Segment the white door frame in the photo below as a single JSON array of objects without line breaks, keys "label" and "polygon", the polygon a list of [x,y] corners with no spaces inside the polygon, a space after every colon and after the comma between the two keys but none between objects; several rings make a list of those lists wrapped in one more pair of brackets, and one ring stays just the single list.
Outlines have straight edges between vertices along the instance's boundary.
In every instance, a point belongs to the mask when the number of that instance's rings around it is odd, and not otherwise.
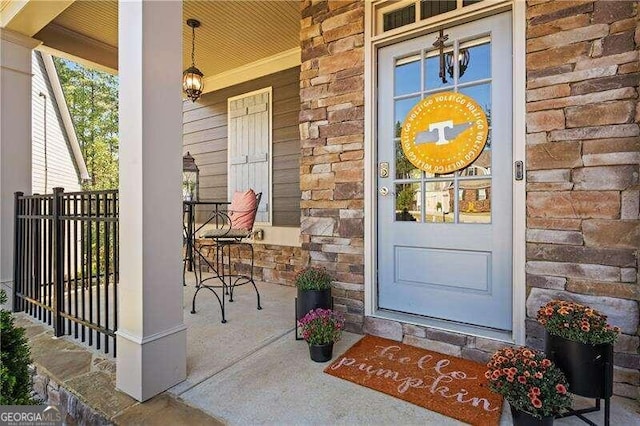
[{"label": "white door frame", "polygon": [[[365,105],[364,149],[365,175],[365,247],[365,315],[396,320],[409,321],[405,318],[399,318],[377,310],[377,268],[376,225],[377,221],[376,196],[376,116],[377,94],[375,86],[377,71],[377,63],[375,56],[378,48],[432,31],[440,26],[457,24],[507,10],[512,10],[513,58],[513,160],[525,163],[526,117],[525,101],[526,79],[526,3],[522,0],[498,1],[487,0],[472,7],[454,11],[375,36],[375,9],[386,1],[374,0],[365,3],[365,60],[364,64],[365,91],[364,95]],[[488,333],[481,329],[473,330],[437,323],[415,322],[424,325],[481,336],[523,345],[525,341],[526,295],[525,267],[526,255],[525,235],[526,227],[526,203],[525,180],[513,182],[513,331],[507,335],[498,333]]]}]

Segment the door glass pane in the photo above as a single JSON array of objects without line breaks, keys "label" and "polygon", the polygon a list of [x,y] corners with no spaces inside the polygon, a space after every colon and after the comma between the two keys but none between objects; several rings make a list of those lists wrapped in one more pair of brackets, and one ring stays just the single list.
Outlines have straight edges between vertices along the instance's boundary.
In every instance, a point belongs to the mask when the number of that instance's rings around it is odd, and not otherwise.
[{"label": "door glass pane", "polygon": [[453,212],[454,208],[454,205],[452,197],[454,184],[453,181],[442,181],[438,182],[425,182],[425,222],[436,223],[449,222],[453,222],[454,216]]},{"label": "door glass pane", "polygon": [[491,174],[492,165],[491,161],[492,157],[492,152],[490,144],[491,140],[491,132],[489,132],[487,142],[483,150],[474,162],[460,172],[460,176],[490,176]]},{"label": "door glass pane", "polygon": [[[447,83],[443,83],[441,77],[439,76],[440,70],[440,58],[439,53],[433,52],[434,56],[428,57],[425,62],[425,91],[429,91],[449,87],[452,91],[453,78],[446,74]],[[446,48],[444,53],[450,52],[452,48]]]},{"label": "door glass pane", "polygon": [[398,137],[400,136],[401,126],[410,110],[419,102],[420,98],[418,97],[413,97],[405,99],[395,101],[395,108],[394,119],[395,125],[394,132],[394,136]]},{"label": "door glass pane", "polygon": [[421,0],[421,19],[425,19],[434,16],[456,9],[457,5],[457,0]]},{"label": "door glass pane", "polygon": [[489,78],[491,77],[490,48],[490,44],[489,42],[470,47],[461,47],[461,52],[466,49],[468,53],[468,63],[465,69],[460,68],[459,82],[464,83],[471,82],[476,80]]},{"label": "door glass pane", "polygon": [[415,5],[413,4],[406,7],[392,11],[383,15],[383,30],[388,31],[415,22]]},{"label": "door glass pane", "polygon": [[414,183],[400,184],[395,184],[395,204],[396,208],[395,213],[395,221],[410,221],[421,222],[420,202],[420,182],[415,182]]},{"label": "door glass pane", "polygon": [[483,109],[490,124],[491,108],[491,83],[477,85],[461,88],[460,92],[474,99]]},{"label": "door glass pane", "polygon": [[491,223],[491,179],[482,179],[480,180],[460,180],[458,193],[459,199],[459,214],[458,221],[461,223]]},{"label": "door glass pane", "polygon": [[402,149],[400,140],[398,138],[395,142],[396,146],[395,153],[395,175],[396,179],[419,179],[422,172],[411,163],[406,157]]},{"label": "door glass pane", "polygon": [[421,177],[421,171],[406,159],[400,143],[401,129],[405,118],[409,111],[419,102],[420,98],[418,96],[395,101],[395,123],[394,127],[395,147],[395,175],[397,179],[415,179]]},{"label": "door glass pane", "polygon": [[394,94],[396,96],[420,92],[420,56],[415,57],[405,58],[397,61],[394,73]]}]

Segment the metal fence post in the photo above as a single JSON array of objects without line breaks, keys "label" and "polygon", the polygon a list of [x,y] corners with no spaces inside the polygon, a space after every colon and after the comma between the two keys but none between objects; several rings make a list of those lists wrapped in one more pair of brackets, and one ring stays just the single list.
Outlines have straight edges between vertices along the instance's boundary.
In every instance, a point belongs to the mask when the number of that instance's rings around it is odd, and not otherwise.
[{"label": "metal fence post", "polygon": [[20,204],[20,198],[25,194],[19,191],[14,193],[14,238],[13,261],[13,278],[12,283],[13,295],[12,308],[13,312],[18,312],[23,310],[21,302],[18,296],[18,291],[22,292],[22,282],[17,281],[21,279],[20,256],[19,251],[21,238],[23,237],[20,231],[20,220],[18,217],[20,213],[19,202]]},{"label": "metal fence post", "polygon": [[55,187],[53,191],[52,221],[53,229],[53,257],[52,261],[53,267],[54,301],[54,332],[57,337],[64,335],[64,327],[63,318],[60,313],[63,311],[64,293],[64,237],[63,233],[64,229],[63,223],[60,218],[63,213],[63,202],[62,198],[64,189],[60,187]]}]

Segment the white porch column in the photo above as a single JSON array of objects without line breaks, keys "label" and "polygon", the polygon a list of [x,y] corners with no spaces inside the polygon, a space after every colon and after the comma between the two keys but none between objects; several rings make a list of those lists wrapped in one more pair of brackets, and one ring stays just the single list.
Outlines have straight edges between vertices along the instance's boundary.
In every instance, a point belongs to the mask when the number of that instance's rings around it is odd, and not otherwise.
[{"label": "white porch column", "polygon": [[144,401],[186,379],[186,327],[183,323],[182,248],[182,112],[181,89],[182,67],[182,1],[160,2],[156,1],[128,0],[119,2],[119,18],[120,216],[120,245],[119,320],[116,387],[140,401]]},{"label": "white porch column", "polygon": [[32,134],[31,130],[32,50],[41,43],[33,39],[5,29],[0,29],[0,170],[0,283],[9,296],[9,306],[12,305],[13,259],[14,192],[20,191],[30,195],[31,189],[31,154]]}]

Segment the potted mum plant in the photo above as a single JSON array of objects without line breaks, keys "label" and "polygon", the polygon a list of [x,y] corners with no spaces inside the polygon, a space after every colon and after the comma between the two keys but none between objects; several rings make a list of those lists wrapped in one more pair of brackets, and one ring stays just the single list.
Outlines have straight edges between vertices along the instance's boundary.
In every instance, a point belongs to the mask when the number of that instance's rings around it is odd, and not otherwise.
[{"label": "potted mum plant", "polygon": [[309,345],[310,355],[311,359],[316,362],[324,362],[329,361],[332,357],[333,347],[334,343],[340,340],[342,332],[344,328],[344,320],[341,314],[330,309],[317,308],[310,311],[298,322],[298,327],[301,329],[302,337]]},{"label": "potted mum plant", "polygon": [[310,311],[317,308],[328,309],[332,307],[331,286],[333,279],[332,275],[324,268],[314,267],[307,267],[298,272],[295,278],[295,284],[297,288],[296,311],[296,321],[300,320]]},{"label": "potted mum plant", "polygon": [[558,300],[552,300],[540,308],[537,315],[538,322],[545,327],[545,352],[558,366],[565,374],[571,387],[571,392],[585,397],[596,398],[604,398],[608,400],[613,394],[613,345],[619,332],[619,328],[608,324],[606,316],[587,306],[573,302]]},{"label": "potted mum plant", "polygon": [[489,388],[493,391],[500,394],[509,402],[513,419],[513,424],[517,426],[531,426],[535,425],[548,426],[553,424],[554,417],[571,405],[567,382],[561,370],[541,352],[525,347],[518,348],[503,348],[495,353],[487,365],[488,369],[485,375],[489,382]]}]

